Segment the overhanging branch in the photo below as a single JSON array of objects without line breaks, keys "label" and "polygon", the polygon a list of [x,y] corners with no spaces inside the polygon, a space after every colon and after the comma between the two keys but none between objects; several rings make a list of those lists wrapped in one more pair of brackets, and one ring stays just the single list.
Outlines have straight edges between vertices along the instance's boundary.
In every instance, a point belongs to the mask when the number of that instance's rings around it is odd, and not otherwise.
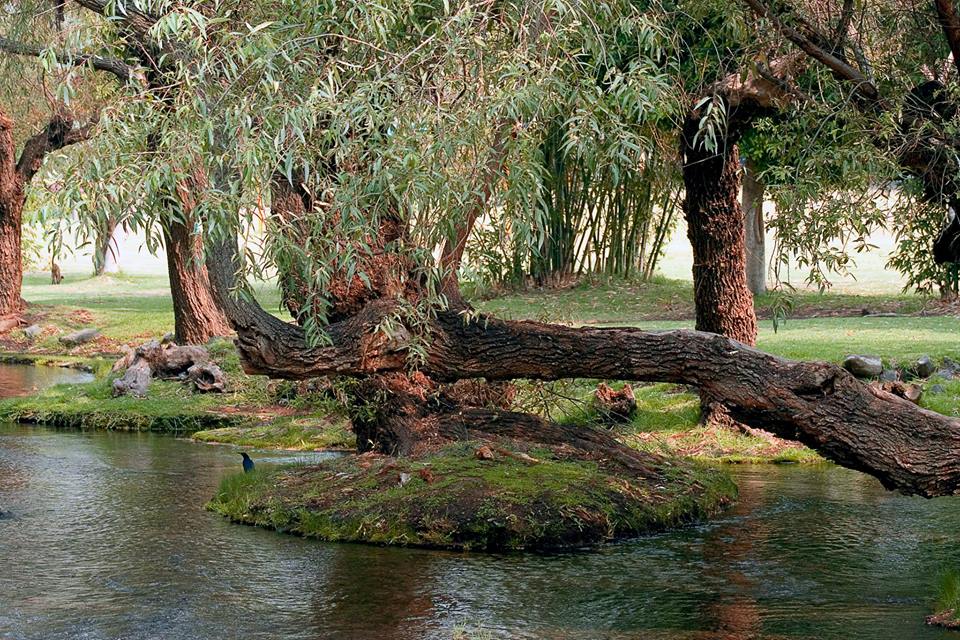
[{"label": "overhanging branch", "polygon": [[79,127],[74,127],[75,121],[72,115],[67,111],[62,109],[53,115],[43,130],[30,137],[25,143],[15,169],[25,183],[30,181],[40,168],[46,155],[62,148],[88,140],[92,135],[99,120],[98,116],[94,115],[87,123]]},{"label": "overhanging branch", "polygon": [[[71,52],[52,50],[56,60],[61,64],[79,67],[84,66],[89,66],[97,70],[111,73],[124,83],[131,81],[134,77],[133,68],[120,60],[86,53]],[[0,37],[0,50],[15,55],[39,57],[48,49],[38,46],[15,41],[5,37]]]}]

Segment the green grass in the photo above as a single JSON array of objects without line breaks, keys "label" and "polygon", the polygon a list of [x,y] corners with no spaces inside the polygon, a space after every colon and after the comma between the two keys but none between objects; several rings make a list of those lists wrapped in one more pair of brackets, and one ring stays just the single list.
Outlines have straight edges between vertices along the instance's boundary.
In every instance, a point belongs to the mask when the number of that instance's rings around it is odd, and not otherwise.
[{"label": "green grass", "polygon": [[[221,340],[209,345],[210,353],[227,375],[229,392],[222,394],[200,394],[178,381],[153,380],[145,398],[113,397],[109,361],[72,359],[78,363],[89,363],[99,378],[87,384],[54,386],[34,396],[0,399],[0,419],[84,429],[151,431],[182,434],[191,433],[196,440],[250,446],[306,450],[352,447],[356,443],[341,410],[329,399],[315,395],[291,396],[290,390],[283,387],[284,398],[278,397],[277,387],[261,377],[246,376],[241,370],[237,354],[229,341]],[[60,362],[64,357],[37,356],[0,356],[21,360]]]},{"label": "green grass", "polygon": [[939,577],[937,591],[936,612],[939,614],[944,614],[952,612],[952,620],[960,623],[960,570],[954,569],[946,569]]},{"label": "green grass", "polygon": [[112,398],[111,385],[108,379],[81,385],[60,385],[47,389],[35,397],[0,399],[0,420],[6,420],[73,428],[181,433],[240,424],[247,420],[242,416],[221,414],[218,410],[224,399],[211,396],[195,394],[177,382],[155,381],[151,386],[149,397],[140,399],[128,397]]},{"label": "green grass", "polygon": [[356,447],[356,437],[350,429],[347,420],[338,414],[330,415],[321,411],[307,416],[279,416],[266,423],[250,426],[226,427],[201,431],[192,435],[193,439],[202,442],[228,444],[246,447],[271,448],[306,451],[338,449],[351,450]]},{"label": "green grass", "polygon": [[505,455],[490,461],[475,458],[473,443],[457,443],[424,458],[369,458],[349,456],[314,467],[292,466],[259,469],[254,473],[226,477],[208,508],[233,520],[326,540],[463,549],[503,550],[580,546],[630,536],[704,518],[729,503],[737,493],[727,474],[715,467],[676,460],[662,460],[660,483],[614,475],[591,462],[554,459],[549,451],[529,450],[540,462],[533,465]]},{"label": "green grass", "polygon": [[[586,279],[574,286],[564,289],[519,291],[478,302],[477,306],[486,312],[508,319],[538,319],[560,321],[578,325],[601,324],[633,324],[643,320],[689,319],[694,317],[692,282],[655,277],[649,281],[598,278]],[[797,317],[834,314],[857,315],[864,309],[876,312],[916,313],[925,308],[932,299],[912,294],[882,294],[860,295],[845,293],[821,293],[813,291],[797,291],[793,296],[794,308],[792,313]],[[777,298],[772,293],[755,298],[755,306],[760,317],[770,317]]]},{"label": "green grass", "polygon": [[[23,298],[29,302],[28,320],[43,327],[55,327],[58,331],[46,334],[29,348],[36,351],[59,352],[64,350],[57,340],[63,333],[87,327],[97,327],[110,343],[139,344],[149,339],[158,338],[174,329],[173,311],[167,275],[137,275],[115,274],[97,277],[67,273],[61,285],[52,285],[47,274],[29,273],[24,277]],[[273,283],[263,282],[255,286],[256,295],[266,309],[279,313],[279,296]]]}]

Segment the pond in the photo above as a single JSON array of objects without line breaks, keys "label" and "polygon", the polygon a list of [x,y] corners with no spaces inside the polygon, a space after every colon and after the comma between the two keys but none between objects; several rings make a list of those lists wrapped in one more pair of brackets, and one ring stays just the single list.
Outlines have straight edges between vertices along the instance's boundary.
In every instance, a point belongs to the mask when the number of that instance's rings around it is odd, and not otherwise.
[{"label": "pond", "polygon": [[[816,638],[949,638],[958,636],[923,626],[939,569],[946,564],[960,566],[960,499],[923,500],[887,493],[872,478],[832,466],[735,468],[742,498],[735,507],[711,523],[580,553],[488,555],[320,543],[230,523],[202,509],[223,475],[240,470],[238,450],[149,434],[75,432],[5,424],[0,425],[0,508],[10,513],[0,520],[0,638],[34,639],[181,638],[370,638],[393,639],[451,638],[455,627],[484,628],[492,637],[593,639]],[[254,452],[259,465],[305,457],[301,454]]]}]

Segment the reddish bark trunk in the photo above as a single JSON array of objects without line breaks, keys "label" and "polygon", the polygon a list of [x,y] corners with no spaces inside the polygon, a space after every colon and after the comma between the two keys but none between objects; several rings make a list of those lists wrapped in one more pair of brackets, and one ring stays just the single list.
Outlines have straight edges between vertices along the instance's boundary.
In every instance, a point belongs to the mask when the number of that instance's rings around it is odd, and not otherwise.
[{"label": "reddish bark trunk", "polygon": [[[23,205],[22,186],[9,191],[6,184],[0,188],[0,324],[9,324],[15,321],[23,311],[24,305],[21,295],[22,284],[21,223]],[[0,121],[0,129],[4,126]]]},{"label": "reddish bark trunk", "polygon": [[204,260],[202,238],[185,225],[173,222],[164,229],[164,237],[171,291],[174,310],[176,341],[180,344],[204,344],[214,337],[225,336],[232,333],[228,320],[216,302],[210,289],[210,280]]},{"label": "reddish bark trunk", "polygon": [[26,196],[25,187],[39,170],[46,155],[65,146],[87,140],[96,122],[75,129],[73,116],[64,109],[54,113],[44,129],[27,139],[18,159],[16,155],[16,145],[13,135],[13,122],[0,108],[0,322],[8,328],[15,324],[23,310],[24,303],[21,297],[22,285],[22,214]]},{"label": "reddish bark trunk", "polygon": [[13,135],[13,122],[0,110],[0,323],[9,323],[19,317],[23,307],[21,296],[22,278],[21,243],[21,222],[24,199],[23,180],[16,167],[15,145]]},{"label": "reddish bark trunk", "polygon": [[697,330],[721,334],[749,345],[756,344],[757,325],[752,296],[746,282],[746,262],[743,212],[739,201],[741,178],[736,126],[730,121],[726,137],[717,139],[719,148],[716,152],[706,150],[702,136],[698,136],[700,117],[695,111],[685,121],[681,137],[685,194],[683,208],[687,223],[687,232],[693,251],[693,275]]}]

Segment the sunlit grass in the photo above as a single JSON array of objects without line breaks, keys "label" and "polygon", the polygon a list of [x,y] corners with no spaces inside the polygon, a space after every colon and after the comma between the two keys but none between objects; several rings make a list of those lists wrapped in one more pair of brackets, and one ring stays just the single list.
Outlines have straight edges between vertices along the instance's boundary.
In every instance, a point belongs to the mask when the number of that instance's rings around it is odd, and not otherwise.
[{"label": "sunlit grass", "polygon": [[939,577],[938,582],[936,609],[937,613],[953,612],[953,620],[960,620],[960,570],[950,568],[944,571]]}]

